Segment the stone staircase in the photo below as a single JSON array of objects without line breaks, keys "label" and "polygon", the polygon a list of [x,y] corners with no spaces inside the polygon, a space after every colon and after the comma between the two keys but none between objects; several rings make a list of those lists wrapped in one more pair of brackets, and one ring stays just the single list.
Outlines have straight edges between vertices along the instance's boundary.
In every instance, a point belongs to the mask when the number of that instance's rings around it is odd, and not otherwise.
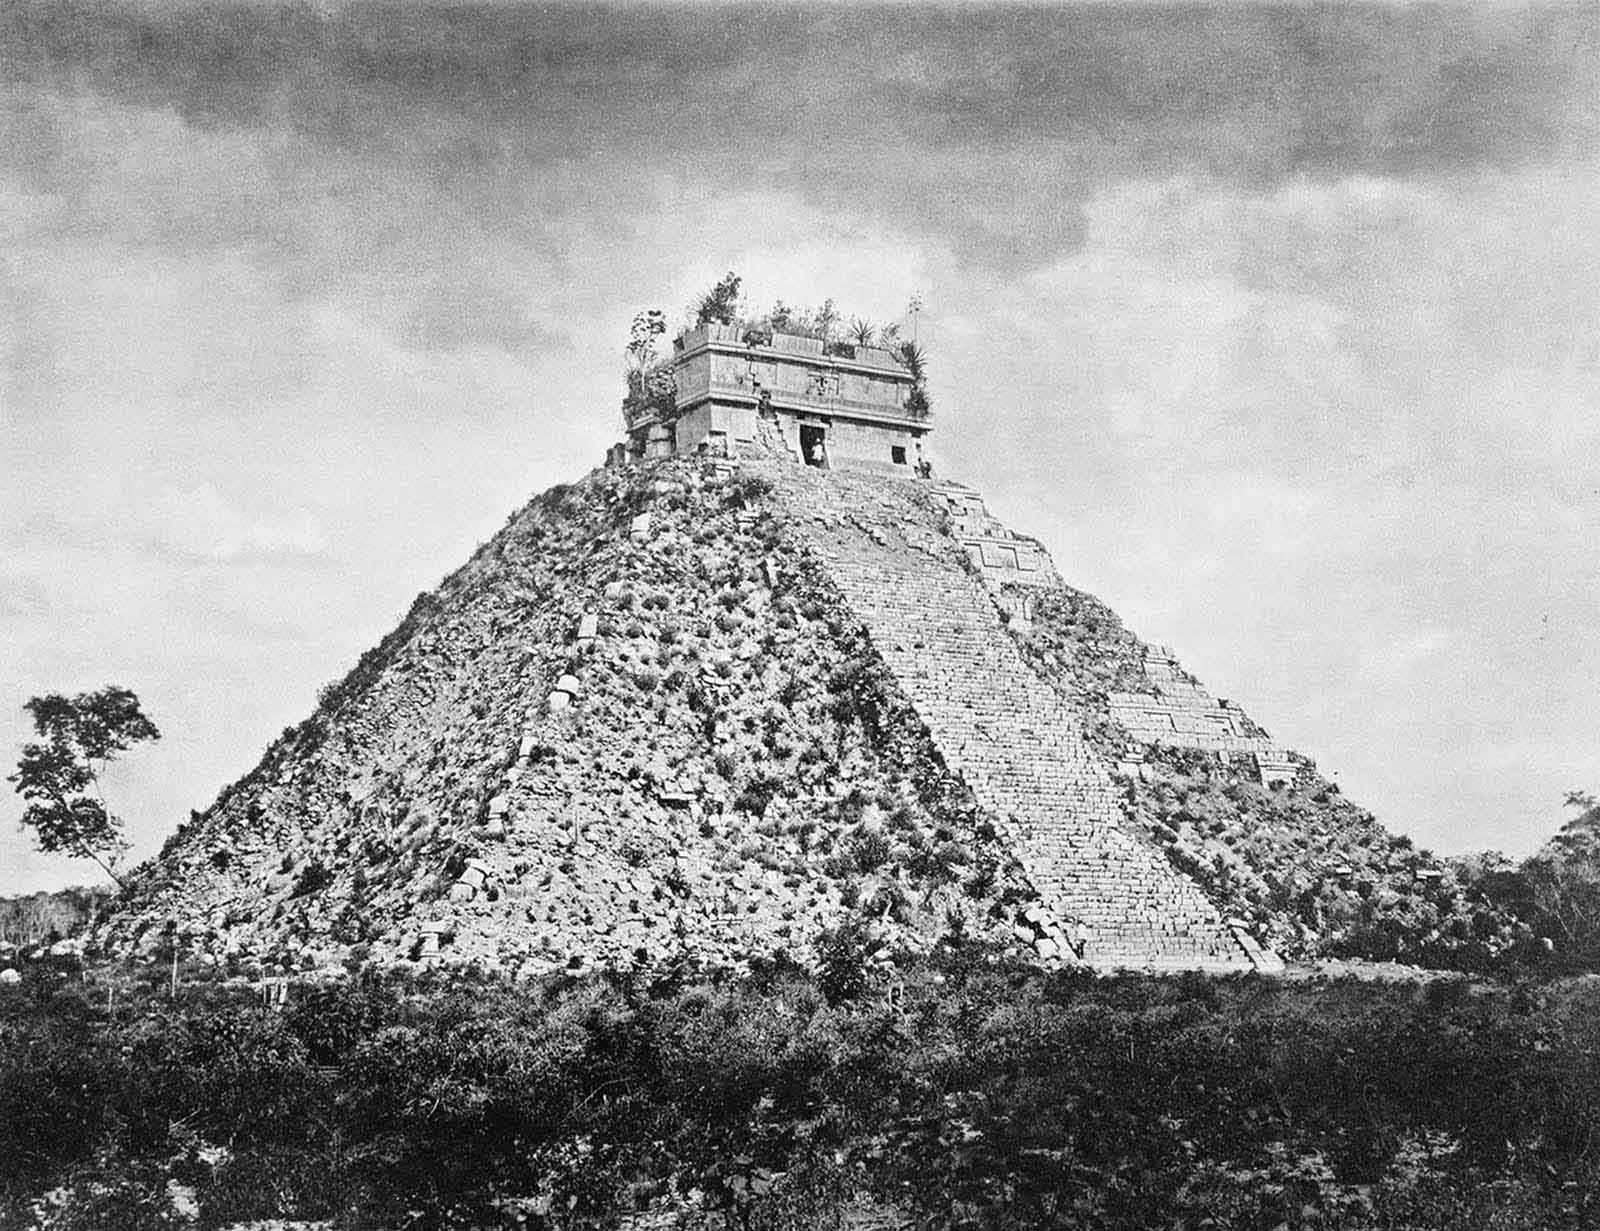
[{"label": "stone staircase", "polygon": [[991,595],[963,559],[964,548],[940,531],[940,496],[927,483],[772,463],[751,463],[772,480],[794,523],[833,579],[931,733],[947,763],[995,818],[1040,897],[1041,906],[1026,916],[1043,953],[1079,960],[1096,968],[1231,971],[1278,967],[1277,960],[1222,920],[1200,891],[1156,850],[1126,830],[1111,780],[1058,694],[1028,667],[1002,625]]}]

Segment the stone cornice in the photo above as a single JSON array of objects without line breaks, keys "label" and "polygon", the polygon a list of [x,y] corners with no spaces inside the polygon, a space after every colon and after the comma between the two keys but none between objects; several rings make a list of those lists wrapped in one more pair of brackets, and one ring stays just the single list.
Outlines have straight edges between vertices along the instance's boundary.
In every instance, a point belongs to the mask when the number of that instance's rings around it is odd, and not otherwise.
[{"label": "stone cornice", "polygon": [[815,342],[819,349],[815,352],[808,350],[792,350],[776,344],[749,344],[736,339],[715,337],[708,330],[693,330],[679,338],[680,343],[692,339],[681,349],[674,349],[673,364],[679,364],[701,353],[709,352],[764,361],[783,362],[825,370],[845,370],[865,375],[887,378],[910,385],[914,380],[906,368],[890,359],[880,363],[821,353],[819,340],[779,334],[773,337],[789,339],[794,342]]}]

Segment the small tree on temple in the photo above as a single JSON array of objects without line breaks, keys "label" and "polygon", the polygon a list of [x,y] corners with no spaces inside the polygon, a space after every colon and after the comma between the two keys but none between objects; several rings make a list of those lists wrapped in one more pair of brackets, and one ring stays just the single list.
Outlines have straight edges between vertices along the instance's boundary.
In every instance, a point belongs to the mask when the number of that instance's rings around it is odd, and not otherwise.
[{"label": "small tree on temple", "polygon": [[627,391],[623,407],[625,423],[630,429],[639,418],[650,413],[670,413],[675,406],[676,380],[672,364],[661,361],[656,348],[657,339],[667,330],[666,314],[657,308],[636,314],[632,323],[629,342],[626,348],[627,364],[625,375]]},{"label": "small tree on temple", "polygon": [[645,371],[654,363],[656,356],[656,339],[667,330],[665,313],[657,308],[638,314],[634,317],[630,332],[630,341],[626,349],[632,370]]},{"label": "small tree on temple", "polygon": [[823,304],[816,312],[814,316],[814,324],[822,341],[826,343],[831,341],[833,331],[839,324],[842,318],[836,307],[834,300],[830,297],[826,299]]},{"label": "small tree on temple", "polygon": [[713,288],[699,299],[695,308],[697,326],[713,323],[728,325],[734,324],[736,317],[742,278],[730,270]]}]

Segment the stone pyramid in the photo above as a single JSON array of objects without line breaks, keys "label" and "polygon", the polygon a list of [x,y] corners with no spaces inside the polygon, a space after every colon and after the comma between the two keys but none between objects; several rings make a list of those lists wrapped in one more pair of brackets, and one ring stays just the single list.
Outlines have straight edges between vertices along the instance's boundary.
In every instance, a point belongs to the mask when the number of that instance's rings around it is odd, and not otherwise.
[{"label": "stone pyramid", "polygon": [[1213,698],[1164,651],[1141,643],[1099,602],[1065,585],[1041,546],[995,522],[972,489],[942,480],[815,469],[757,450],[739,459],[677,457],[604,469],[532,500],[321,698],[316,713],[273,743],[257,766],[181,829],[135,878],[123,909],[96,937],[111,952],[154,952],[175,925],[184,951],[243,972],[367,963],[462,963],[518,973],[682,963],[735,968],[782,952],[807,961],[820,933],[856,919],[883,951],[922,951],[958,933],[1024,946],[1040,960],[1102,969],[1272,971],[1372,922],[1351,912],[1350,877],[1365,877],[1407,910],[1449,876],[1339,798],[1308,762],[1275,744],[1233,704]]}]

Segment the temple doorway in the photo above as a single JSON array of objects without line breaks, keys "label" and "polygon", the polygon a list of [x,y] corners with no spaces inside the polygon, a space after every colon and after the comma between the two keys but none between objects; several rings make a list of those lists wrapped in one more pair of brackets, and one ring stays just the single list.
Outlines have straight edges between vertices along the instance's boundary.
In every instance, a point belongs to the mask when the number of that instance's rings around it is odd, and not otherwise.
[{"label": "temple doorway", "polygon": [[800,448],[802,459],[806,465],[821,468],[827,468],[825,444],[826,431],[824,427],[804,424],[799,427],[800,439]]}]

